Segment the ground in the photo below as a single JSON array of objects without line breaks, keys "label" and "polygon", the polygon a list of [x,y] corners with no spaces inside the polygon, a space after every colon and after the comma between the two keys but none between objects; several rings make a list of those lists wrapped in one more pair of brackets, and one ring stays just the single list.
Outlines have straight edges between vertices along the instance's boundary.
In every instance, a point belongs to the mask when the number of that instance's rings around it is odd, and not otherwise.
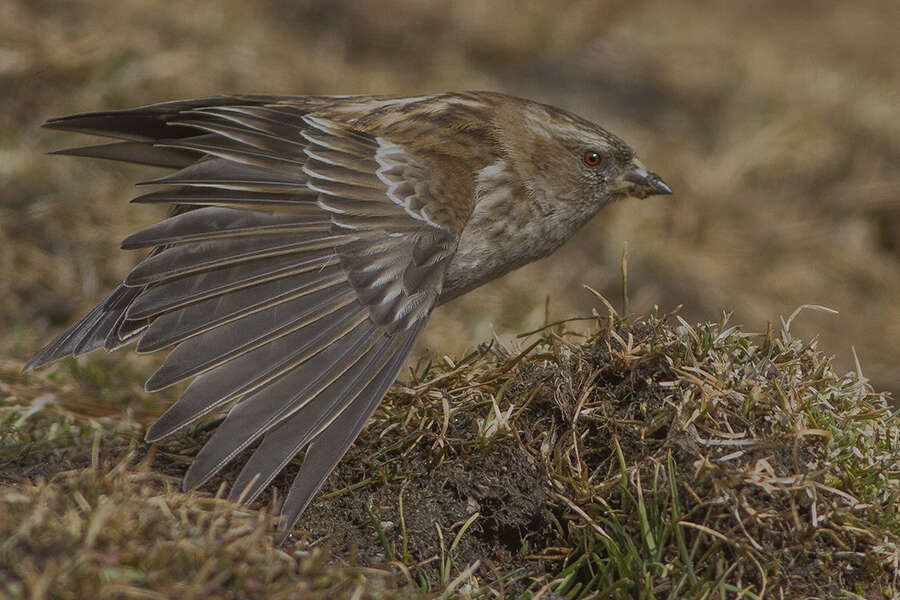
[{"label": "ground", "polygon": [[78,400],[97,383],[71,360],[46,375],[19,375],[12,364],[3,365],[1,418],[0,481],[0,586],[10,597],[289,597],[302,591],[314,597],[441,597],[692,598],[892,598],[898,595],[900,459],[897,417],[860,372],[838,376],[826,355],[791,333],[792,320],[764,334],[749,334],[723,323],[692,326],[675,316],[650,315],[632,322],[600,313],[587,337],[552,325],[510,347],[488,342],[465,357],[415,364],[390,394],[294,531],[285,537],[273,529],[280,499],[298,467],[292,464],[262,498],[246,509],[226,502],[223,495],[238,469],[236,464],[196,493],[180,493],[179,479],[215,424],[209,421],[151,447],[141,442],[147,419],[109,407],[108,416],[86,417]]}]

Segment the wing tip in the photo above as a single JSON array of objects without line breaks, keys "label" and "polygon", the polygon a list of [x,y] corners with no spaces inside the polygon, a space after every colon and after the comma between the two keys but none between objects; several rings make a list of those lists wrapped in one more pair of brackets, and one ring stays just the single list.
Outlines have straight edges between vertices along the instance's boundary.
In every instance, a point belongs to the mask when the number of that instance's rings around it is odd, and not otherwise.
[{"label": "wing tip", "polygon": [[72,125],[66,125],[77,115],[68,115],[70,116],[55,117],[49,118],[40,125],[41,128],[55,130],[67,130]]},{"label": "wing tip", "polygon": [[22,374],[29,372],[34,371],[48,364],[52,363],[55,359],[51,356],[46,356],[44,351],[40,351],[28,361],[24,365],[21,370]]},{"label": "wing tip", "polygon": [[66,149],[61,149],[50,151],[45,152],[45,155],[52,156],[79,156],[75,152],[76,148],[64,148]]},{"label": "wing tip", "polygon": [[160,421],[158,420],[149,426],[146,431],[144,437],[144,442],[150,444],[158,442],[168,435],[169,432],[164,432],[160,431],[161,427],[158,427]]}]

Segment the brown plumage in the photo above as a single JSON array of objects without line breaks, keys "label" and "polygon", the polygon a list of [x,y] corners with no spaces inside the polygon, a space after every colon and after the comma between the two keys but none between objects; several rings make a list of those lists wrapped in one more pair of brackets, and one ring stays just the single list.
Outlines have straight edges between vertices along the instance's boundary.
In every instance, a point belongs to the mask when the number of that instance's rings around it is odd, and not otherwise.
[{"label": "brown plumage", "polygon": [[157,441],[216,409],[229,407],[227,415],[186,473],[185,489],[205,482],[246,447],[263,438],[232,486],[232,498],[252,501],[299,451],[306,449],[303,465],[286,499],[279,527],[291,527],[360,431],[397,374],[433,307],[555,250],[603,206],[622,197],[672,193],[659,177],[645,168],[622,140],[592,123],[553,107],[495,93],[477,92],[417,96],[301,97],[231,96],[163,103],[130,110],[75,115],[47,121],[47,127],[111,137],[121,141],[61,152],[170,168],[171,174],[145,183],[166,186],[135,198],[134,202],[172,204],[171,217],[125,238],[123,249],[149,249],[149,254],[106,299],[37,354],[26,369],[102,347],[109,351],[136,340],[138,353],[169,349],[165,362],[146,383],[151,391],[194,377],[184,394],[147,432],[147,441]]}]

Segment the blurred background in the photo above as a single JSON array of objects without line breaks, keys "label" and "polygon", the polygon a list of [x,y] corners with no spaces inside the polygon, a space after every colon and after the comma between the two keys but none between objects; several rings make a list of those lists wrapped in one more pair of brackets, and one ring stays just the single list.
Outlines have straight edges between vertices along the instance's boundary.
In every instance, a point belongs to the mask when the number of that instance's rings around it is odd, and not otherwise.
[{"label": "blurred background", "polygon": [[[758,333],[807,302],[829,306],[841,314],[803,312],[791,329],[835,356],[841,369],[854,369],[852,347],[876,389],[900,392],[900,108],[900,4],[896,0],[731,2],[471,0],[362,2],[357,0],[170,2],[143,0],[3,0],[0,11],[0,361],[14,367],[87,310],[121,279],[140,256],[117,250],[121,237],[160,218],[158,207],[129,206],[135,180],[150,178],[154,170],[43,153],[90,139],[38,129],[45,118],[83,111],[124,108],[171,99],[235,92],[302,94],[411,93],[473,89],[497,90],[554,104],[596,121],[626,139],[677,193],[672,197],[631,200],[605,210],[561,251],[438,310],[419,352],[458,353],[497,333],[503,340],[552,320],[588,314],[600,302],[582,287],[586,283],[621,307],[620,258],[627,241],[631,314],[643,314],[655,304],[664,312],[683,304],[680,314],[689,321],[720,320],[723,311],[733,312],[732,322]],[[160,358],[119,353],[114,360],[99,354],[80,363],[148,375]],[[125,386],[140,398],[139,377]]]}]

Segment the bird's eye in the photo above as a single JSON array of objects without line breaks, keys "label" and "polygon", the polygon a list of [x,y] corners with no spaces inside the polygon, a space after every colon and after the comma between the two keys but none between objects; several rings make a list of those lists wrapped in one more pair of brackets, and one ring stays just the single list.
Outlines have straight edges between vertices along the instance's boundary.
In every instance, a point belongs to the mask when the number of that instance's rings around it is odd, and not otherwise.
[{"label": "bird's eye", "polygon": [[590,167],[596,167],[601,164],[602,160],[602,156],[598,152],[594,151],[586,151],[583,156],[583,160],[586,165]]}]

